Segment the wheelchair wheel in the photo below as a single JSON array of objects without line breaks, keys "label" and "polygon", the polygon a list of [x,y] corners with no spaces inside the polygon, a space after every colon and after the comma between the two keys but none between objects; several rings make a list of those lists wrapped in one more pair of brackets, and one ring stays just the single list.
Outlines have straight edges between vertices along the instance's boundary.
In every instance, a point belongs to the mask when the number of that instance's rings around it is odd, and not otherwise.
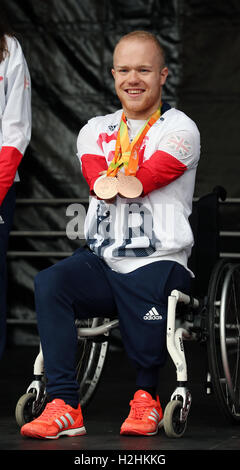
[{"label": "wheelchair wheel", "polygon": [[240,422],[240,265],[231,263],[226,260],[221,260],[216,266],[212,274],[209,285],[207,325],[208,335],[207,345],[209,366],[211,377],[212,386],[219,406],[226,418],[232,422]]},{"label": "wheelchair wheel", "polygon": [[171,438],[178,438],[182,437],[185,432],[187,423],[180,420],[180,415],[182,407],[182,402],[179,400],[171,400],[167,405],[164,412],[164,429],[167,436]]},{"label": "wheelchair wheel", "polygon": [[[77,378],[79,385],[79,397],[81,406],[84,407],[89,403],[93,396],[99,383],[103,370],[108,349],[108,341],[106,336],[85,337],[79,337],[78,346],[76,370],[77,372]],[[108,319],[100,318],[94,318],[92,319],[82,320],[78,322],[78,328],[93,328],[99,326],[108,321]]]},{"label": "wheelchair wheel", "polygon": [[33,406],[36,399],[36,395],[33,393],[26,393],[20,397],[17,403],[15,410],[15,416],[17,424],[21,427],[22,426],[33,419],[34,419]]}]

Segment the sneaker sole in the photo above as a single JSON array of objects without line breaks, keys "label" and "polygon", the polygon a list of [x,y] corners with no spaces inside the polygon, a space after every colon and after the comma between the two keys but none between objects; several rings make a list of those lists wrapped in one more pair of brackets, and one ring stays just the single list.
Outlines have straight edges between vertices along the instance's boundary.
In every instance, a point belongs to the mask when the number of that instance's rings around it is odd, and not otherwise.
[{"label": "sneaker sole", "polygon": [[141,436],[139,435],[145,436],[149,436],[156,435],[161,427],[163,426],[163,418],[158,424],[158,425],[155,431],[153,432],[145,433],[147,432],[140,432],[142,431],[131,429],[133,430],[120,431],[120,434],[123,435],[136,435]]},{"label": "sneaker sole", "polygon": [[75,436],[82,435],[86,434],[86,430],[84,426],[83,427],[74,429],[65,430],[60,432],[55,436],[45,436],[45,438],[50,439],[56,439],[62,436],[74,437]]},{"label": "sneaker sole", "polygon": [[71,429],[67,429],[62,431],[55,435],[51,436],[42,435],[34,432],[30,434],[31,433],[20,433],[24,436],[35,438],[44,439],[57,439],[62,436],[72,437],[80,435],[84,435],[86,434],[86,430],[84,426],[83,427]]}]

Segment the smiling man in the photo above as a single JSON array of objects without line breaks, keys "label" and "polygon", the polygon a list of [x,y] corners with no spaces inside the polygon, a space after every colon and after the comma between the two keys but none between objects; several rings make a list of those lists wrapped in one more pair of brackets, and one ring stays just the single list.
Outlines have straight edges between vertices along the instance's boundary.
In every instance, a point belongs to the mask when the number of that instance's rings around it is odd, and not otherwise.
[{"label": "smiling man", "polygon": [[[146,120],[159,107],[161,102],[162,88],[166,80],[169,71],[165,65],[164,52],[159,42],[149,35],[145,33],[137,32],[139,33],[131,33],[120,40],[115,49],[114,56],[114,66],[112,73],[115,80],[115,86],[116,92],[122,104],[126,117],[129,119]],[[138,48],[141,40],[142,47]]]},{"label": "smiling man", "polygon": [[122,424],[120,433],[149,436],[157,433],[163,421],[163,414],[158,395],[158,382],[160,369],[166,361],[166,324],[168,295],[174,288],[189,293],[191,274],[186,264],[194,241],[188,219],[191,211],[196,171],[200,153],[200,141],[198,129],[193,121],[182,112],[170,106],[162,100],[162,90],[168,74],[162,47],[155,36],[145,31],[136,31],[123,37],[116,46],[114,53],[113,74],[117,94],[123,107],[111,114],[90,119],[80,132],[77,141],[78,154],[83,174],[89,186],[91,198],[85,224],[85,237],[89,249],[79,248],[74,255],[39,273],[35,281],[36,308],[47,383],[47,391],[51,401],[38,419],[24,425],[21,431],[23,435],[33,437],[57,438],[62,435],[74,436],[86,433],[80,406],[75,369],[75,358],[77,346],[75,319],[117,315],[124,347],[136,370],[136,385],[134,396],[130,403],[130,414]]}]

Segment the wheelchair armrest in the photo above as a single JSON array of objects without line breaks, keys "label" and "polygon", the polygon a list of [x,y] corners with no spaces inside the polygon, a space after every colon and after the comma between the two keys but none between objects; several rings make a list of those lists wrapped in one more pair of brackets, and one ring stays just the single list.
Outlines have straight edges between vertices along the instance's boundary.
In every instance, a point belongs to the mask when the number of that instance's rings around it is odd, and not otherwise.
[{"label": "wheelchair armrest", "polygon": [[177,302],[181,302],[185,304],[186,305],[190,305],[194,308],[198,308],[199,306],[199,301],[195,298],[186,294],[182,293],[182,292],[177,290],[173,290],[170,295],[173,297],[175,297]]}]

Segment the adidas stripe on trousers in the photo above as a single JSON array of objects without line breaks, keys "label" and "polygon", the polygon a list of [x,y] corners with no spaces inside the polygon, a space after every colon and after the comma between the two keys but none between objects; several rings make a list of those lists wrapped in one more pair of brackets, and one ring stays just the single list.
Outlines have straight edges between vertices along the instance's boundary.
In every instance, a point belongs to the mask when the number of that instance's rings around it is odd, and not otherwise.
[{"label": "adidas stripe on trousers", "polygon": [[93,253],[88,250],[80,248],[71,256],[40,272],[35,279],[35,297],[38,326],[44,358],[44,362],[47,379],[47,391],[51,398],[61,398],[72,406],[78,406],[78,384],[75,377],[75,359],[77,344],[77,337],[75,325],[75,319],[89,318],[100,316],[109,317],[118,315],[122,340],[126,351],[136,370],[136,384],[138,388],[157,386],[159,367],[164,365],[166,358],[166,328],[167,300],[168,296],[173,289],[178,289],[186,293],[190,291],[190,274],[184,267],[174,261],[160,261],[152,263],[126,274],[122,274],[111,270],[106,264]]}]

